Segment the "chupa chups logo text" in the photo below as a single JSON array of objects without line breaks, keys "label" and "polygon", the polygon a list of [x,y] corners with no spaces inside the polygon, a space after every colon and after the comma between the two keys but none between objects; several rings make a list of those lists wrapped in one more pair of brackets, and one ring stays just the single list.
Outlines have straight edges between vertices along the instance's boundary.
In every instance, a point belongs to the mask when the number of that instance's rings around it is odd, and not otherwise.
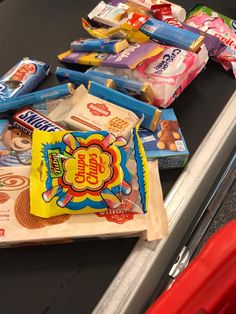
[{"label": "chupa chups logo text", "polygon": [[30,63],[29,64],[25,64],[20,66],[13,75],[12,74],[11,80],[14,80],[22,82],[26,77],[27,75],[32,74],[36,72],[36,66],[34,64]]},{"label": "chupa chups logo text", "polygon": [[162,56],[162,61],[157,65],[155,67],[155,72],[156,74],[160,74],[168,68],[169,64],[173,62],[177,56],[177,55],[181,53],[181,50],[179,49],[175,49],[170,53],[164,54],[163,58]]},{"label": "chupa chups logo text", "polygon": [[104,117],[110,116],[111,113],[108,108],[105,104],[94,103],[91,103],[87,104],[87,107],[92,114],[96,116],[106,116]]},{"label": "chupa chups logo text", "polygon": [[64,167],[65,171],[63,179],[66,184],[72,185],[75,191],[82,191],[87,189],[96,190],[101,189],[105,182],[111,178],[112,174],[112,157],[108,153],[103,151],[98,145],[92,145],[88,147],[80,147],[73,152],[73,158],[68,158],[64,163]]}]

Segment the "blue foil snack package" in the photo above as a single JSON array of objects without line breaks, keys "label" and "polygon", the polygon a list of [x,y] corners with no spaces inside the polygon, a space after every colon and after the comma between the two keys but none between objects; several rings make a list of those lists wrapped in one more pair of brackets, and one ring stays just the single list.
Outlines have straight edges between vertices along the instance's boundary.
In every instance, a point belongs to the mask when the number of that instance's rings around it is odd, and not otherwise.
[{"label": "blue foil snack package", "polygon": [[0,101],[0,113],[4,113],[11,110],[16,110],[24,107],[28,105],[32,105],[41,104],[50,100],[53,100],[69,96],[73,94],[74,93],[74,89],[72,84],[71,83],[67,83],[46,89],[30,93],[31,94],[23,95],[10,99],[8,99],[4,101]]},{"label": "blue foil snack package", "polygon": [[99,83],[108,87],[113,88],[115,85],[114,81],[112,80],[113,79],[96,76],[89,73],[88,72],[84,73],[78,71],[70,70],[65,68],[57,67],[55,74],[59,82],[64,83],[68,83],[70,82],[77,86],[81,85],[82,83],[87,89],[90,80],[91,81],[95,81]]},{"label": "blue foil snack package", "polygon": [[50,70],[50,66],[44,62],[33,60],[29,58],[24,58],[12,68],[2,77],[0,79],[0,101],[6,100],[6,99],[29,93],[36,88],[36,86],[48,76]]},{"label": "blue foil snack package", "polygon": [[86,52],[96,52],[107,53],[116,54],[122,51],[127,48],[128,48],[129,44],[126,39],[120,40],[122,39],[103,39],[90,38],[86,39],[80,39],[76,40],[71,43],[71,50],[73,51]]}]

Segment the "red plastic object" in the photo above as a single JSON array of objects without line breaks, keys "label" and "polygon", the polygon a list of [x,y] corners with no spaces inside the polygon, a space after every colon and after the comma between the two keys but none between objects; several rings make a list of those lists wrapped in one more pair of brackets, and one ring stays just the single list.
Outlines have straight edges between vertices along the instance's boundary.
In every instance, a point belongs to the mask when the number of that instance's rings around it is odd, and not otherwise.
[{"label": "red plastic object", "polygon": [[208,241],[200,253],[179,276],[170,288],[163,293],[149,309],[146,314],[232,314],[236,313],[236,220],[233,220],[213,235]]}]

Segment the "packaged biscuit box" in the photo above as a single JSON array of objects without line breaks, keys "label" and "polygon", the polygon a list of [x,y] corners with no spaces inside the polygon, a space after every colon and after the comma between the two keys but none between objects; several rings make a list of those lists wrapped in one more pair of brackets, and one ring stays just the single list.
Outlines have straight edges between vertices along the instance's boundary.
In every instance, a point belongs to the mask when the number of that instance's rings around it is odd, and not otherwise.
[{"label": "packaged biscuit box", "polygon": [[161,117],[160,122],[155,132],[153,132],[143,129],[139,129],[139,135],[143,144],[146,153],[147,159],[153,159],[158,158],[159,166],[160,169],[166,169],[181,168],[185,166],[188,160],[189,156],[189,152],[182,132],[180,128],[176,117],[173,109],[163,109]]},{"label": "packaged biscuit box", "polygon": [[53,241],[60,242],[68,242],[79,238],[90,237],[97,237],[140,236],[146,239],[151,240],[159,239],[167,235],[167,220],[163,202],[162,193],[158,170],[157,161],[147,163],[151,182],[155,182],[155,193],[150,193],[149,204],[149,211],[146,213],[137,213],[132,210],[132,202],[137,196],[137,192],[135,189],[126,202],[116,209],[110,209],[103,213],[76,215],[72,215],[66,214],[49,218],[44,218],[38,217],[30,213],[30,178],[31,167],[27,166],[11,167],[0,167],[0,247],[6,247],[19,246],[33,244],[42,244],[49,243]]}]

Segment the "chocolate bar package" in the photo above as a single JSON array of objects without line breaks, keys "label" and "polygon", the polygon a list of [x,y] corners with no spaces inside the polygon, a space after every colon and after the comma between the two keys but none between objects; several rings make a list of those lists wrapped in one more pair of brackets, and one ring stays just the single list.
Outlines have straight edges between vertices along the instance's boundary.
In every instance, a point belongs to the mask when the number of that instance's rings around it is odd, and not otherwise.
[{"label": "chocolate bar package", "polygon": [[72,83],[67,83],[69,84],[64,84],[56,86],[46,89],[35,92],[30,93],[26,95],[21,95],[17,97],[11,98],[13,99],[8,99],[4,101],[0,101],[0,113],[5,113],[12,110],[17,110],[24,107],[28,105],[35,105],[47,102],[53,100],[65,97],[67,97],[74,93],[74,89]]},{"label": "chocolate bar package", "polygon": [[50,68],[50,66],[46,63],[34,60],[28,58],[24,58],[11,69],[2,77],[0,79],[0,101],[6,100],[6,99],[29,93],[34,89],[35,89],[38,84],[48,76]]},{"label": "chocolate bar package", "polygon": [[98,68],[99,71],[130,79],[137,80],[150,84],[151,87],[155,94],[155,98],[153,103],[155,106],[165,108],[171,105],[171,104],[182,92],[202,70],[205,66],[209,58],[207,50],[203,44],[201,49],[197,54],[189,51],[174,47],[166,46],[161,46],[164,50],[155,56],[148,58],[139,64],[134,70],[103,67]]},{"label": "chocolate bar package", "polygon": [[0,167],[0,179],[1,183],[0,190],[1,199],[0,210],[0,247],[9,247],[56,242],[67,243],[79,238],[98,237],[138,236],[150,240],[160,239],[167,235],[167,220],[164,207],[161,187],[158,170],[157,162],[149,162],[148,167],[150,175],[150,186],[155,186],[155,192],[151,191],[152,193],[149,200],[150,208],[149,212],[145,214],[137,214],[132,207],[133,201],[137,196],[136,192],[132,193],[127,201],[121,207],[114,210],[110,209],[103,213],[76,215],[72,215],[66,214],[50,218],[41,218],[34,215],[30,214],[30,182],[29,178],[32,167]]},{"label": "chocolate bar package", "polygon": [[92,77],[94,81],[99,83],[101,83],[97,80],[101,78],[106,79],[110,79],[114,81],[115,85],[115,89],[116,89],[128,95],[136,97],[141,100],[145,101],[149,103],[153,103],[155,98],[155,96],[154,92],[151,87],[148,83],[141,82],[137,80],[131,80],[123,77],[119,77],[115,75],[110,74],[99,71],[99,67],[94,67],[86,71],[86,73],[88,73]]},{"label": "chocolate bar package", "polygon": [[91,73],[83,73],[79,71],[70,70],[65,68],[57,67],[55,74],[58,80],[62,83],[68,83],[70,82],[77,86],[83,84],[87,89],[89,82],[89,81],[93,81],[93,80],[108,87],[112,88],[116,87],[114,81],[110,78],[108,78],[96,76]]},{"label": "chocolate bar package", "polygon": [[[178,28],[164,22],[157,20],[153,18],[149,18],[139,29],[143,33],[153,39],[157,40],[162,43],[173,46],[188,50],[194,52],[198,51],[204,41],[204,36],[195,33],[185,29]],[[131,24],[136,23],[135,21],[132,21]]]},{"label": "chocolate bar package", "polygon": [[30,136],[31,136],[35,128],[36,129],[41,130],[43,131],[52,132],[64,130],[63,128],[38,112],[30,108],[25,108],[14,114],[12,121],[14,126]]},{"label": "chocolate bar package", "polygon": [[157,128],[154,133],[144,129],[139,129],[139,135],[143,144],[146,153],[147,159],[153,159],[158,158],[159,169],[166,169],[181,168],[185,166],[187,162],[189,157],[189,153],[185,139],[179,125],[173,109],[163,109],[162,112],[161,118]]},{"label": "chocolate bar package", "polygon": [[153,42],[148,42],[141,44],[133,44],[123,51],[115,55],[113,54],[88,53],[82,52],[76,52],[68,51],[59,55],[58,56],[59,60],[66,63],[79,64],[99,66],[99,65],[133,69],[141,62],[145,59],[158,53],[163,50],[159,45]]},{"label": "chocolate bar package", "polygon": [[128,13],[124,9],[107,4],[103,1],[101,1],[88,15],[89,19],[92,19],[103,24],[110,26],[118,26],[128,18]]},{"label": "chocolate bar package", "polygon": [[127,48],[128,48],[129,44],[125,39],[121,40],[103,39],[87,38],[89,39],[80,39],[76,40],[71,43],[71,49],[72,51],[85,52],[96,52],[105,53],[116,54],[122,51]]}]

